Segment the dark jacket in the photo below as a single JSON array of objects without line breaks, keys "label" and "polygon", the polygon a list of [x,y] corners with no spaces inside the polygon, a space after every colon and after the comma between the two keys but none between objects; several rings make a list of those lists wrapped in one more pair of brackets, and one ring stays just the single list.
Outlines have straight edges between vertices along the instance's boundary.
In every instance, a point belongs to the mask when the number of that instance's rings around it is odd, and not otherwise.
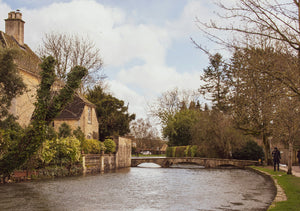
[{"label": "dark jacket", "polygon": [[275,162],[279,162],[281,158],[280,151],[278,149],[274,149],[272,152],[273,161]]}]

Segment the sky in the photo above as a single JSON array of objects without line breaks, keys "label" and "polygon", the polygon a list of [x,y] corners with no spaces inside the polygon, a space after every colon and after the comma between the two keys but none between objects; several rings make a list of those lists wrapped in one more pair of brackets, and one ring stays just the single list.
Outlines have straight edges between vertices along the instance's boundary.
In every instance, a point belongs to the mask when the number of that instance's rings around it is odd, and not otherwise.
[{"label": "sky", "polygon": [[129,112],[137,114],[137,118],[147,118],[147,105],[151,104],[154,100],[164,92],[177,88],[181,90],[197,90],[200,85],[200,75],[204,68],[208,66],[208,59],[207,55],[195,47],[191,41],[191,37],[206,48],[213,48],[213,44],[208,42],[195,23],[196,16],[203,21],[209,21],[214,15],[215,7],[212,1],[202,0],[0,0],[0,30],[5,31],[5,20],[9,12],[19,9],[23,15],[25,23],[25,41],[35,52],[41,43],[45,33],[57,32],[61,33],[76,34],[88,38],[95,43],[100,50],[104,64],[103,69],[111,93],[117,98],[125,101],[129,106]]}]

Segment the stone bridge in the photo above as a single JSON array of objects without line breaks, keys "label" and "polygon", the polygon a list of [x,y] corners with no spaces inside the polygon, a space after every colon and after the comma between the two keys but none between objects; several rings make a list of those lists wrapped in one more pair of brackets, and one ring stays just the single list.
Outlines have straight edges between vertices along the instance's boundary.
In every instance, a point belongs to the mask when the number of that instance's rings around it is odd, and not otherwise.
[{"label": "stone bridge", "polygon": [[159,165],[164,168],[170,167],[174,164],[195,164],[200,166],[204,166],[206,168],[215,168],[225,166],[234,166],[239,168],[243,168],[246,166],[254,165],[258,165],[258,161],[243,160],[227,159],[208,158],[190,157],[182,157],[176,158],[178,157],[157,158],[151,157],[140,158],[136,157],[138,158],[132,158],[131,161],[131,167],[136,167],[139,165],[143,163],[154,163]]}]

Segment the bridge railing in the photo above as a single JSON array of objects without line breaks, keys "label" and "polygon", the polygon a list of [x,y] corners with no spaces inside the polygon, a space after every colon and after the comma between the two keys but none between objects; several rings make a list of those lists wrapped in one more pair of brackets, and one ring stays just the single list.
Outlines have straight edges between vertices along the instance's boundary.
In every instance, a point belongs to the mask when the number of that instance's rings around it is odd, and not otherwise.
[{"label": "bridge railing", "polygon": [[131,161],[131,166],[134,167],[139,165],[143,163],[154,163],[159,165],[163,167],[168,167],[174,164],[187,163],[191,163],[203,166],[207,168],[215,168],[219,166],[229,165],[238,167],[243,168],[246,166],[254,165],[258,165],[259,163],[258,161],[244,160],[227,159],[211,158],[190,157],[180,157],[182,158],[174,157],[164,157],[159,158],[155,157],[146,157],[140,158],[132,158]]}]

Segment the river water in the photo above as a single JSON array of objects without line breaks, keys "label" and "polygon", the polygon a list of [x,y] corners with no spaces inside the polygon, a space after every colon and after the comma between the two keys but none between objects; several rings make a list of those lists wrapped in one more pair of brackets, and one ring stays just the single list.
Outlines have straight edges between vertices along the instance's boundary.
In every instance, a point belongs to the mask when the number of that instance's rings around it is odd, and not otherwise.
[{"label": "river water", "polygon": [[26,210],[30,211],[39,210],[49,210],[57,211],[64,210],[68,211],[81,210],[170,210],[244,210],[266,210],[274,198],[274,186],[269,179],[254,172],[246,170],[234,169],[206,169],[186,167],[182,168],[149,168],[145,168],[140,167],[124,169],[113,172],[103,174],[38,181],[13,184],[0,185],[0,210]]}]

